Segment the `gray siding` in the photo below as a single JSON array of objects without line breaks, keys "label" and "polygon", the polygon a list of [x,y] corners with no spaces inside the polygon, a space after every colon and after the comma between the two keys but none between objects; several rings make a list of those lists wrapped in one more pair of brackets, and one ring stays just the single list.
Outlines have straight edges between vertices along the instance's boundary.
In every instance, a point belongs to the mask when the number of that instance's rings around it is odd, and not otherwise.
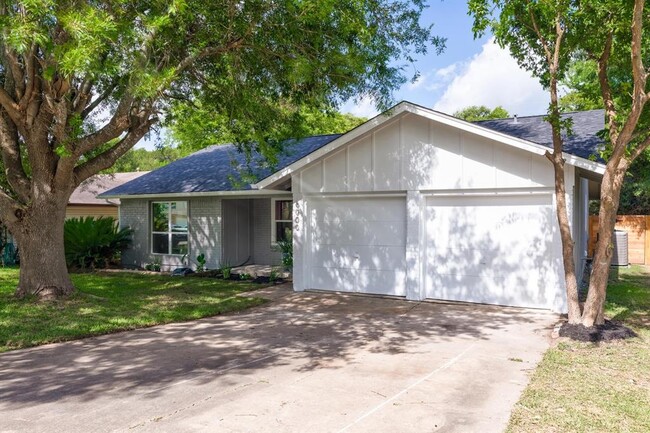
[{"label": "gray siding", "polygon": [[[221,199],[212,197],[206,197],[204,198],[194,198],[189,201],[190,206],[189,209],[190,216],[189,227],[189,240],[190,256],[192,260],[196,259],[197,255],[204,253],[206,257],[206,268],[213,269],[219,267],[221,259],[222,235],[221,229],[222,213]],[[192,267],[196,267],[194,262]]]},{"label": "gray siding", "polygon": [[119,209],[120,228],[129,227],[134,230],[133,234],[131,247],[122,254],[122,265],[128,267],[140,267],[145,263],[152,261],[150,254],[148,227],[149,227],[148,218],[149,213],[147,200],[131,199],[122,199]]},{"label": "gray siding", "polygon": [[273,251],[271,243],[271,198],[264,198],[262,199],[253,199],[252,216],[251,220],[252,224],[252,263],[258,264],[277,265],[281,265],[281,252]]},{"label": "gray siding", "polygon": [[[142,199],[123,199],[120,206],[120,227],[129,227],[134,230],[132,246],[122,255],[122,265],[128,267],[143,267],[157,259],[161,261],[164,270],[170,270],[183,264],[181,256],[171,255],[157,255],[151,254],[150,238],[150,204],[152,200]],[[193,262],[198,254],[205,253],[207,261],[206,266],[213,269],[219,266],[221,255],[221,200],[217,198],[196,198],[188,200],[189,208],[189,255]],[[169,201],[182,201],[176,198]],[[157,199],[154,201],[162,201],[166,199]],[[197,264],[192,263],[192,268]]]}]

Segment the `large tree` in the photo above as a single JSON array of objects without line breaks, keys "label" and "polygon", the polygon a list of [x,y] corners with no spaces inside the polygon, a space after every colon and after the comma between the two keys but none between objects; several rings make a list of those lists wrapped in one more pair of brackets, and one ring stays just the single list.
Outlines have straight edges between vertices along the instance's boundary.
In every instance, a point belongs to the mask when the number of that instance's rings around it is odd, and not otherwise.
[{"label": "large tree", "polygon": [[[228,113],[234,125],[255,121],[262,132],[264,126],[277,121],[274,108],[281,100],[289,106],[333,106],[353,96],[371,96],[380,105],[388,103],[391,91],[406,80],[402,63],[441,41],[431,37],[430,28],[419,24],[423,1],[365,0],[318,1],[214,0],[102,0],[91,2],[75,0],[0,0],[0,153],[6,180],[0,190],[0,220],[11,230],[21,250],[21,270],[17,294],[60,296],[75,291],[67,272],[63,249],[63,224],[66,204],[73,189],[88,177],[111,166],[163,117],[170,103],[204,87],[209,87],[209,102],[216,113]],[[269,146],[259,146],[262,153],[273,151]]]},{"label": "large tree", "polygon": [[[646,16],[645,1],[607,0],[588,2],[576,0],[470,0],[470,9],[475,19],[475,31],[480,32],[492,27],[497,41],[508,48],[519,64],[533,72],[550,91],[551,101],[547,118],[553,130],[553,150],[546,155],[554,167],[557,214],[563,246],[563,259],[569,306],[569,322],[591,326],[602,323],[607,283],[612,255],[612,237],[624,178],[630,164],[650,146],[649,113],[646,104],[650,97],[647,81],[650,72],[643,63],[648,54],[648,38],[643,31]],[[567,216],[562,134],[572,127],[561,116],[557,85],[565,77],[573,60],[583,57],[596,63],[600,96],[605,109],[607,144],[604,154],[607,161],[601,185],[599,216],[599,240],[595,253],[587,298],[583,311],[579,305],[573,254],[574,245]],[[497,17],[491,15],[496,9]]]}]

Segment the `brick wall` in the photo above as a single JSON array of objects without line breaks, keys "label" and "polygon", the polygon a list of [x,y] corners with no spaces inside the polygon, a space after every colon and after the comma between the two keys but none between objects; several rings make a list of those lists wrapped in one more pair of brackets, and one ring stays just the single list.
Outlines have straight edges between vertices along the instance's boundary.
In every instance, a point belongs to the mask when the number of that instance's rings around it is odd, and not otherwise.
[{"label": "brick wall", "polygon": [[220,199],[212,197],[199,198],[191,199],[189,205],[190,220],[189,223],[189,240],[190,256],[192,260],[196,260],[197,256],[202,253],[206,255],[206,267],[209,269],[215,269],[219,267],[221,259],[222,237],[222,231],[221,227],[222,217],[222,203]]},{"label": "brick wall", "polygon": [[[189,200],[189,256],[192,262],[192,267],[196,267],[196,258],[198,254],[204,253],[207,261],[206,266],[210,269],[216,269],[219,265],[221,254],[221,199],[208,197],[206,198],[197,198]],[[151,200],[143,199],[122,199],[120,207],[120,227],[130,227],[134,230],[132,246],[122,255],[122,265],[128,267],[144,267],[145,263],[150,263],[157,259],[162,263],[163,270],[168,271],[183,265],[182,256],[172,255],[151,255],[150,232],[150,206]]]}]

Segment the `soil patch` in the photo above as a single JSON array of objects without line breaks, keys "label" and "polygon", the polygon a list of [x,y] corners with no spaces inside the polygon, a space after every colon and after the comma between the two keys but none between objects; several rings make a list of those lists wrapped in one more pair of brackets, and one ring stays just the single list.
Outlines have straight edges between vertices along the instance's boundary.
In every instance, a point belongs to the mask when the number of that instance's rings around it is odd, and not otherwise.
[{"label": "soil patch", "polygon": [[559,336],[564,337],[579,341],[590,342],[595,342],[617,340],[637,337],[637,334],[629,328],[618,322],[606,320],[604,324],[591,327],[586,327],[580,324],[572,324],[564,323],[559,331]]}]

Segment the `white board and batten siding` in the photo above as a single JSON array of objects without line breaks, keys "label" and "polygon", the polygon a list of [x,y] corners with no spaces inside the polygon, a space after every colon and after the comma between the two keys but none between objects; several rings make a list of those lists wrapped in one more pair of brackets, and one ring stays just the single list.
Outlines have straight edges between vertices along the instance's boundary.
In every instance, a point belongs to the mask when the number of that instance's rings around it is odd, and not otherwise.
[{"label": "white board and batten siding", "polygon": [[[563,301],[556,293],[563,293],[562,267],[555,264],[560,252],[553,209],[553,169],[545,157],[460,130],[408,112],[362,136],[292,174],[295,213],[294,228],[294,285],[297,290],[314,289],[390,294],[415,299],[433,298],[523,306],[534,306],[563,310]],[[566,165],[567,191],[573,191],[574,166]],[[537,268],[543,256],[551,264],[542,270]],[[523,274],[536,281],[521,284]],[[568,196],[570,210],[573,198]]]}]

